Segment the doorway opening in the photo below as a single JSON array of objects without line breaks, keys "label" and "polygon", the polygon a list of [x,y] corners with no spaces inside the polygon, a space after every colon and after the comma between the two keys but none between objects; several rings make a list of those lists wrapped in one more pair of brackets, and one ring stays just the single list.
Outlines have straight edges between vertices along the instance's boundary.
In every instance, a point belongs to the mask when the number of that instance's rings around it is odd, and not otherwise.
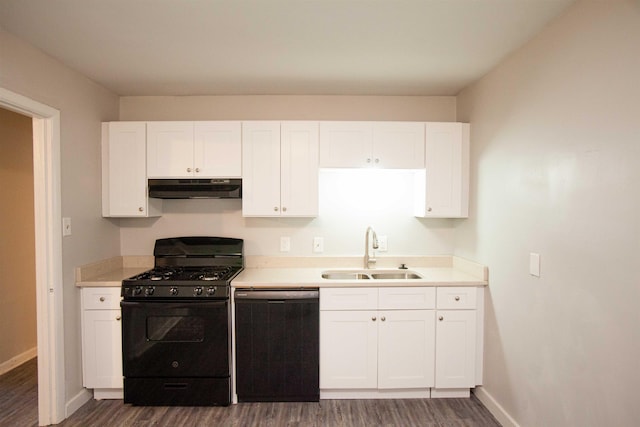
[{"label": "doorway opening", "polygon": [[60,171],[60,114],[58,110],[16,93],[0,88],[0,107],[32,118],[33,146],[33,167],[35,259],[38,391],[38,413],[39,425],[59,424],[65,417],[64,360],[64,346],[62,304],[63,299],[62,250]]}]

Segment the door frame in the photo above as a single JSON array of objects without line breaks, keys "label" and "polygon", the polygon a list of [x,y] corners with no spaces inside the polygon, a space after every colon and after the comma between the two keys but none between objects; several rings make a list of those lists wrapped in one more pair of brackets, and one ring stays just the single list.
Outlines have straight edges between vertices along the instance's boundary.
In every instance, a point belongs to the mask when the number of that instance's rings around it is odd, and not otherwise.
[{"label": "door frame", "polygon": [[19,94],[0,88],[0,107],[31,117],[33,121],[33,153],[35,240],[37,331],[38,383],[38,408],[39,426],[56,424],[65,419],[65,384],[64,353],[62,247],[60,163],[60,111]]}]

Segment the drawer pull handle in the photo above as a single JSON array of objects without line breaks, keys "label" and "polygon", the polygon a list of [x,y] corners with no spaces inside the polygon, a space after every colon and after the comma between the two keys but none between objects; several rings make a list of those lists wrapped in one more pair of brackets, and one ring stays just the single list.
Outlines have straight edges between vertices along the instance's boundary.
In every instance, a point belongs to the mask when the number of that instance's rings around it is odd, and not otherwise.
[{"label": "drawer pull handle", "polygon": [[117,321],[120,321],[121,320],[121,316],[119,314],[116,318]]},{"label": "drawer pull handle", "polygon": [[443,319],[443,316],[439,316],[438,320],[441,321],[443,321],[444,317]]},{"label": "drawer pull handle", "polygon": [[105,297],[101,297],[99,298],[100,302],[104,302],[105,301]]},{"label": "drawer pull handle", "polygon": [[455,301],[459,301],[460,299],[460,297],[459,296],[455,296],[454,300],[455,298]]}]

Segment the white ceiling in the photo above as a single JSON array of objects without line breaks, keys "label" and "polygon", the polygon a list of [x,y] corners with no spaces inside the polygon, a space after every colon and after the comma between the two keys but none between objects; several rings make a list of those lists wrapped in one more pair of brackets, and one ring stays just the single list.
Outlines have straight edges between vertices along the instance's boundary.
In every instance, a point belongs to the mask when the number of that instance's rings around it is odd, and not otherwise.
[{"label": "white ceiling", "polygon": [[0,0],[0,26],[120,95],[344,94],[349,95],[454,95],[487,72],[503,58],[527,41],[554,17],[560,13],[574,0],[136,0]]}]

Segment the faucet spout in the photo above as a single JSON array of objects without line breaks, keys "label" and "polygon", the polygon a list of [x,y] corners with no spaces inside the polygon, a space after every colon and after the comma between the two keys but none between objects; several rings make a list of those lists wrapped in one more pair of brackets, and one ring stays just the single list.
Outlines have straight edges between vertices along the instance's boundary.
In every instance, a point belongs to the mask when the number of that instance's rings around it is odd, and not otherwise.
[{"label": "faucet spout", "polygon": [[369,243],[371,234],[373,238],[372,247],[374,249],[379,249],[378,239],[376,233],[370,225],[365,232],[365,245],[364,264],[364,268],[367,269],[373,268],[372,265],[376,263],[376,259],[371,257],[369,254],[369,248],[370,244]]}]

